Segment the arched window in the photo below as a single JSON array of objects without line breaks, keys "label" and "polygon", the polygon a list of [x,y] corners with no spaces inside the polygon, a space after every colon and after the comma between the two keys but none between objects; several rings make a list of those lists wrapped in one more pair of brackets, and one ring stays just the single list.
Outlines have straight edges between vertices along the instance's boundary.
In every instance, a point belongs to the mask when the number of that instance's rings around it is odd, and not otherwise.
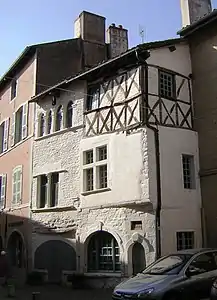
[{"label": "arched window", "polygon": [[120,271],[120,257],[118,244],[116,240],[110,233],[102,231],[101,231],[94,233],[91,237],[88,244],[88,271],[109,271],[111,272]]},{"label": "arched window", "polygon": [[74,102],[70,101],[67,106],[66,119],[66,127],[68,128],[72,127],[73,115],[73,103]]},{"label": "arched window", "polygon": [[44,136],[45,134],[45,115],[43,114],[40,115],[39,124],[39,136]]},{"label": "arched window", "polygon": [[62,129],[63,117],[63,111],[62,106],[59,106],[59,107],[56,114],[56,131],[58,131]]},{"label": "arched window", "polygon": [[50,134],[52,130],[52,111],[50,111],[48,115],[47,126],[47,134]]}]

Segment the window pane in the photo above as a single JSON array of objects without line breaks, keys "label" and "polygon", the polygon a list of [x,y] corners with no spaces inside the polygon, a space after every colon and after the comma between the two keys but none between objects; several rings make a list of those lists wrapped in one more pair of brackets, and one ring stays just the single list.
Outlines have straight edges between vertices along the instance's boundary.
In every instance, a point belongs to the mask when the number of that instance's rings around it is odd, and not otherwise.
[{"label": "window pane", "polygon": [[57,131],[61,130],[63,126],[62,127],[63,117],[63,111],[62,106],[60,106],[57,111],[56,118],[56,131]]},{"label": "window pane", "polygon": [[190,249],[194,248],[194,232],[177,232],[176,236],[177,238],[177,250],[181,250]]},{"label": "window pane", "polygon": [[102,146],[104,147],[100,147],[97,149],[98,155],[98,160],[100,161],[108,159],[107,158],[107,146]]},{"label": "window pane", "polygon": [[73,110],[73,104],[74,103],[70,102],[67,107],[67,113],[66,126],[67,128],[72,127]]},{"label": "window pane", "polygon": [[44,208],[46,204],[47,198],[47,193],[48,185],[47,187],[48,182],[47,177],[46,175],[42,175],[40,179],[41,179],[40,193],[39,206],[40,208]]},{"label": "window pane", "polygon": [[99,188],[106,188],[107,186],[107,165],[103,165],[98,167],[99,169]]},{"label": "window pane", "polygon": [[57,206],[58,202],[58,197],[59,181],[59,174],[57,173],[53,173],[51,176],[51,200],[50,204],[52,208],[53,207]]},{"label": "window pane", "polygon": [[45,132],[45,116],[43,113],[40,118],[40,131],[39,135],[42,136],[44,136]]},{"label": "window pane", "polygon": [[93,170],[91,167],[90,169],[86,169],[84,172],[86,173],[86,191],[90,191],[93,190]]},{"label": "window pane", "polygon": [[50,110],[48,117],[48,121],[47,134],[50,134],[51,133],[52,125],[52,113]]},{"label": "window pane", "polygon": [[87,164],[93,163],[93,150],[88,150],[90,151],[86,151],[84,154],[84,163]]}]

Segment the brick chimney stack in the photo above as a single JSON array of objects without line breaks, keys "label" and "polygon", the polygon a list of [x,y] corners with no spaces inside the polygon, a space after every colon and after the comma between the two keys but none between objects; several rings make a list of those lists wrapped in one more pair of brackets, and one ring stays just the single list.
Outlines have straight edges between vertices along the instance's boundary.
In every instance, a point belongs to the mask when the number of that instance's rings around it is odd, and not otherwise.
[{"label": "brick chimney stack", "polygon": [[124,52],[128,50],[128,30],[123,28],[122,25],[117,26],[113,23],[114,24],[111,24],[107,30],[107,42],[109,45],[109,50],[111,59],[112,58],[119,55]]},{"label": "brick chimney stack", "polygon": [[74,37],[76,38],[80,38],[86,41],[87,41],[100,44],[105,44],[105,18],[103,17],[89,12],[83,11],[75,21],[74,24]]},{"label": "brick chimney stack", "polygon": [[211,0],[180,0],[181,2],[182,25],[183,28],[195,22],[201,18],[202,18],[213,11],[212,10]]}]

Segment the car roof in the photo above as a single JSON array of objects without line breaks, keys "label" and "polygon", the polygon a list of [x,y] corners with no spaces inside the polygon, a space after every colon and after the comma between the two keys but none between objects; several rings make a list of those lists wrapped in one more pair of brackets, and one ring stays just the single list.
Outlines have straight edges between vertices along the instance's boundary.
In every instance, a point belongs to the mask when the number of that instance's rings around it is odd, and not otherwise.
[{"label": "car roof", "polygon": [[205,252],[209,251],[207,252],[213,251],[217,251],[217,248],[194,248],[196,249],[191,249],[181,250],[174,253],[171,253],[175,255],[176,254],[186,254],[193,255]]}]

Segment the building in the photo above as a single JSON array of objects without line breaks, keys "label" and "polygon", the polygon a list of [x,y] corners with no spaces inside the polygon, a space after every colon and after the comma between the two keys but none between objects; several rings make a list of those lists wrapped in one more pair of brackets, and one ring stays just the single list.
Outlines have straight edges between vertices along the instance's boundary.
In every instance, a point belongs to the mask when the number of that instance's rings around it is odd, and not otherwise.
[{"label": "building", "polygon": [[[191,93],[191,69],[189,48],[184,38],[146,44],[135,47],[112,59],[62,82],[32,98],[31,102],[36,102],[36,136],[33,146],[33,169],[32,222],[42,226],[33,226],[32,256],[34,269],[45,273],[49,281],[65,281],[68,274],[77,273],[84,274],[95,286],[111,286],[123,277],[135,274],[160,255],[176,250],[201,246],[201,202],[199,172],[198,136],[193,126],[193,111]],[[50,94],[56,94],[54,102]]]},{"label": "building", "polygon": [[201,7],[202,10],[199,16],[202,17],[193,22],[187,22],[183,21],[183,29],[178,33],[188,41],[191,55],[192,75],[192,83],[194,106],[194,123],[195,129],[198,133],[199,137],[200,169],[200,175],[202,199],[202,211],[203,225],[204,245],[210,247],[217,247],[217,229],[216,225],[217,219],[216,211],[217,207],[216,200],[217,161],[217,154],[216,152],[217,142],[216,138],[217,134],[216,122],[217,110],[216,95],[217,91],[216,82],[217,72],[215,67],[217,62],[216,57],[217,33],[216,35],[217,17],[217,10],[212,10],[211,5],[209,0],[189,1],[189,10],[183,14],[191,13],[196,10],[192,3],[198,4],[197,7]]},{"label": "building", "polygon": [[82,12],[75,23],[75,38],[66,40],[30,46],[26,48],[20,56],[3,76],[0,80],[0,132],[1,136],[0,151],[0,173],[1,209],[2,213],[0,221],[0,240],[1,246],[8,249],[13,265],[19,273],[25,273],[29,266],[29,261],[31,261],[31,237],[30,206],[32,190],[31,190],[32,164],[32,145],[34,133],[34,124],[35,104],[28,101],[34,96],[51,86],[69,77],[87,69],[121,52],[127,50],[127,31],[122,29],[123,35],[119,35],[119,27],[112,26],[108,30],[107,34],[111,41],[108,45],[105,40],[105,18],[88,12]]}]

